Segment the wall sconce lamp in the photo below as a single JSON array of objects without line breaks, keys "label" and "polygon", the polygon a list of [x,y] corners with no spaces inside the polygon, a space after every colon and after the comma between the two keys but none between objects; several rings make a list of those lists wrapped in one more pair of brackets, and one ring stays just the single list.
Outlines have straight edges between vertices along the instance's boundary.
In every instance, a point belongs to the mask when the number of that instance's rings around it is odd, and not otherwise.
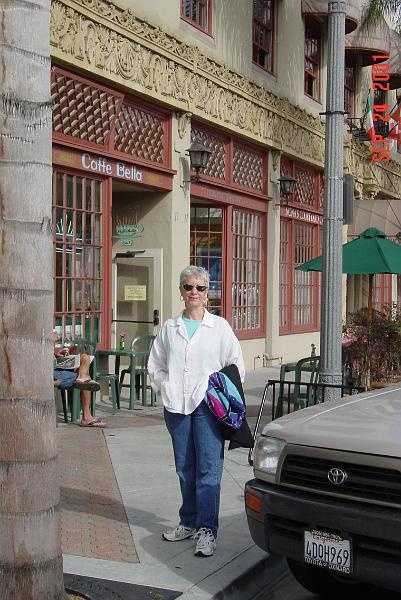
[{"label": "wall sconce lamp", "polygon": [[[295,192],[296,188],[297,180],[293,177],[289,175],[283,175],[276,180],[280,186],[280,199],[281,201],[281,196],[285,196],[285,202],[284,206],[288,206],[288,200],[289,196]],[[281,205],[281,202],[277,205]]]},{"label": "wall sconce lamp", "polygon": [[186,183],[199,181],[200,171],[204,169],[207,165],[209,158],[212,153],[209,149],[200,144],[194,143],[187,150],[189,155],[191,171],[193,169],[195,172],[195,176],[190,178],[190,180],[185,182]]}]

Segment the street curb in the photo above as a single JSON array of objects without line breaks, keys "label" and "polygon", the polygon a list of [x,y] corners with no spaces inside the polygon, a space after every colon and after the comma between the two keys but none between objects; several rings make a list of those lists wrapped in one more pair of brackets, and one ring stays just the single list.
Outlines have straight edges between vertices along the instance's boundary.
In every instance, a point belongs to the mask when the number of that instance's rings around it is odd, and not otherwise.
[{"label": "street curb", "polygon": [[268,587],[276,587],[279,580],[286,575],[285,567],[281,561],[274,560],[271,556],[254,545],[238,555],[228,563],[196,585],[185,591],[177,600],[252,600],[256,595],[260,594]]},{"label": "street curb", "polygon": [[274,561],[270,554],[266,554],[266,557],[261,560],[245,571],[231,583],[213,596],[211,600],[251,600],[269,588],[276,588],[280,580],[286,576],[286,572],[285,565],[281,562],[277,561],[277,556]]}]

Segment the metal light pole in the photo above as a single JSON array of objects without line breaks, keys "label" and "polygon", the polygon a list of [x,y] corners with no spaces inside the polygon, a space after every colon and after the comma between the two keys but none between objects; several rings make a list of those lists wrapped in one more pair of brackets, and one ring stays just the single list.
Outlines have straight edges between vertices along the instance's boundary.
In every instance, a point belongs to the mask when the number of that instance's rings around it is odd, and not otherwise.
[{"label": "metal light pole", "polygon": [[[343,137],[345,26],[346,1],[328,1],[328,48],[325,147],[325,173],[323,251],[320,351],[320,383],[342,384],[341,368],[342,297],[342,228],[343,222],[342,207],[343,185]],[[340,389],[327,388],[325,392],[325,399],[330,400],[340,397]]]}]

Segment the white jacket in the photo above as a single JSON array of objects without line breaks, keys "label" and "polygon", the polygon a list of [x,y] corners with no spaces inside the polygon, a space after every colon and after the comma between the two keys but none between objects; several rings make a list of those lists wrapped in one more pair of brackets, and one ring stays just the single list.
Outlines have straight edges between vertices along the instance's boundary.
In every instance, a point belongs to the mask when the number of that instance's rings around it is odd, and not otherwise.
[{"label": "white jacket", "polygon": [[168,411],[183,414],[191,414],[201,402],[207,390],[209,375],[231,364],[236,364],[243,382],[245,373],[243,357],[239,342],[227,321],[223,318],[212,314],[206,310],[202,321],[190,341],[181,315],[166,321],[153,344],[148,363],[148,369],[151,385],[156,392],[160,391],[163,404]]}]

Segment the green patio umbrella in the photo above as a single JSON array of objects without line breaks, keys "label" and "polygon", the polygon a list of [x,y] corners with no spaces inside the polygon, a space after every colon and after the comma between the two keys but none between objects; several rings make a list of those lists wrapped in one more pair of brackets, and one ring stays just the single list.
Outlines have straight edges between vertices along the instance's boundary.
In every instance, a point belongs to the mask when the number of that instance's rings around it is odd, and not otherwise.
[{"label": "green patio umbrella", "polygon": [[[381,273],[394,274],[401,274],[401,245],[389,240],[383,232],[376,228],[368,228],[355,239],[350,242],[343,244],[343,266],[342,271],[346,274],[369,274],[368,310],[371,314],[373,287],[373,275]],[[323,257],[319,256],[296,267],[296,269],[303,271],[322,271],[323,267]]]}]

